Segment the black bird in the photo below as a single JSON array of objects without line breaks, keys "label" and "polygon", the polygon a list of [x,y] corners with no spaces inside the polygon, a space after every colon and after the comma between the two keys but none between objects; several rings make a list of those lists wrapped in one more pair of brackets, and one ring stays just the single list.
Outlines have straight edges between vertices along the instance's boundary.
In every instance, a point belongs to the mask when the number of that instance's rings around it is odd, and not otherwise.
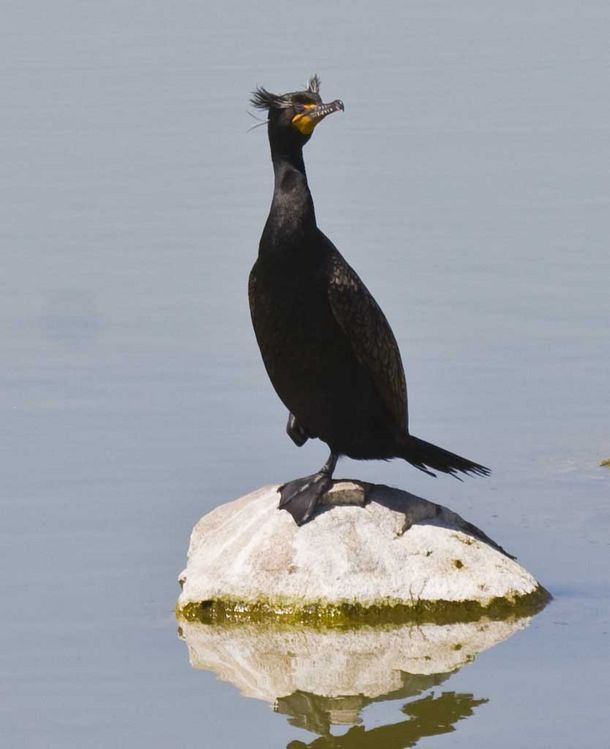
[{"label": "black bird", "polygon": [[316,473],[281,486],[279,507],[289,511],[299,526],[311,518],[321,495],[330,487],[338,456],[345,455],[355,459],[382,459],[401,458],[434,477],[429,468],[446,473],[489,474],[488,468],[408,434],[406,383],[399,349],[386,317],[360,278],[317,226],[312,197],[308,187],[302,151],[317,124],[329,114],[345,109],[340,99],[324,104],[319,96],[319,77],[312,77],[306,90],[276,95],[260,87],[253,93],[251,104],[268,112],[267,123],[275,180],[271,209],[260,240],[258,257],[249,277],[249,302],[254,329],[266,370],[276,391],[290,413],[287,426],[288,434],[299,447],[310,438],[319,438],[330,447],[329,461]]}]

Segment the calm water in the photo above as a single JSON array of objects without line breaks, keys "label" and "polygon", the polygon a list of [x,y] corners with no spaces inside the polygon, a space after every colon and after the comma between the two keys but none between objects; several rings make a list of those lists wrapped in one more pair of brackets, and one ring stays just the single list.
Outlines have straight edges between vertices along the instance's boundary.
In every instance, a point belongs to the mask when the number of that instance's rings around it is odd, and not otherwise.
[{"label": "calm water", "polygon": [[[610,471],[597,466],[610,452],[610,306],[608,85],[610,9],[606,2],[554,0],[500,6],[483,2],[392,2],[375,11],[365,2],[254,3],[177,2],[5,2],[0,27],[2,112],[0,128],[1,190],[0,398],[2,478],[0,508],[0,744],[9,747],[100,747],[115,746],[298,747],[601,747],[607,742],[610,659]],[[205,511],[260,485],[309,473],[325,456],[321,444],[297,450],[284,434],[285,415],[264,374],[249,323],[245,287],[270,199],[272,180],[264,128],[248,134],[247,94],[258,82],[279,91],[293,89],[317,70],[327,99],[343,98],[347,110],[320,126],[305,153],[320,224],[363,276],[393,324],[406,363],[414,433],[494,467],[492,479],[475,481],[432,480],[400,463],[342,464],[340,474],[393,484],[455,508],[508,548],[555,594],[555,601],[528,626],[452,675],[406,687],[388,699],[361,706],[364,729],[339,741],[315,737],[322,724],[293,717],[327,709],[282,703],[275,714],[265,701],[242,697],[236,687],[189,665],[187,647],[177,636],[173,608],[191,526]]]}]

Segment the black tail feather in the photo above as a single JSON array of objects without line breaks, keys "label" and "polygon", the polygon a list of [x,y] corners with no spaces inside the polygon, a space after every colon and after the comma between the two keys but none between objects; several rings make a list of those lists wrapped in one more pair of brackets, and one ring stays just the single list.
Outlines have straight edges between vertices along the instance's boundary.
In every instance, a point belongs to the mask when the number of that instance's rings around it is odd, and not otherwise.
[{"label": "black tail feather", "polygon": [[470,474],[482,476],[487,476],[491,473],[490,469],[418,438],[408,435],[404,442],[404,451],[401,456],[415,467],[430,475],[434,476],[430,469],[450,474],[459,479],[458,473]]}]

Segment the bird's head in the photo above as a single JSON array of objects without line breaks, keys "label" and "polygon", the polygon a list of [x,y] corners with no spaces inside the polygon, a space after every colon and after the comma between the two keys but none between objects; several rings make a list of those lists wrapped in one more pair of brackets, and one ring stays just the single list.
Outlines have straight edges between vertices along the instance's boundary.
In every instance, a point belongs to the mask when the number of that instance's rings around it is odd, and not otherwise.
[{"label": "bird's head", "polygon": [[320,81],[316,74],[310,79],[307,90],[287,93],[281,95],[273,94],[259,86],[252,95],[251,102],[254,107],[268,111],[268,131],[271,142],[280,142],[289,147],[301,148],[310,138],[316,125],[331,113],[345,109],[343,103],[339,100],[335,100],[329,103],[323,103],[319,93]]}]

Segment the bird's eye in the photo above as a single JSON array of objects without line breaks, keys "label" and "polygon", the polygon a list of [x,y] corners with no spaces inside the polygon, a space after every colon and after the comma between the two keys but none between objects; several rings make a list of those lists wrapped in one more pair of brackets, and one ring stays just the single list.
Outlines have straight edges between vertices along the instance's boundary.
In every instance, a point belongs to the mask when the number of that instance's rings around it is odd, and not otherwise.
[{"label": "bird's eye", "polygon": [[292,102],[296,109],[299,105],[302,107],[305,105],[310,105],[314,103],[310,97],[305,95],[298,94],[292,98]]}]

